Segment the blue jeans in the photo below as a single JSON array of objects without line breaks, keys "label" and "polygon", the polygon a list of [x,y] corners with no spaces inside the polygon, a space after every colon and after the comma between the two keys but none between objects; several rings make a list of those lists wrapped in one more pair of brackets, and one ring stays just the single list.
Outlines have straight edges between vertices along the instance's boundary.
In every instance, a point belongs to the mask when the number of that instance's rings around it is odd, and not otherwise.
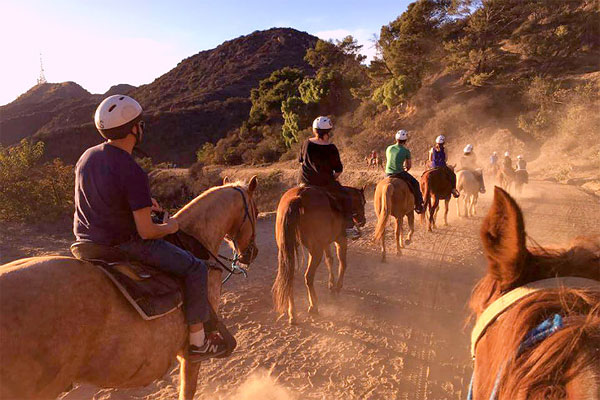
[{"label": "blue jeans", "polygon": [[210,319],[210,305],[208,299],[208,271],[205,263],[188,252],[162,239],[144,240],[136,238],[115,247],[125,252],[133,260],[160,270],[164,272],[181,278],[184,284],[184,311],[187,324],[205,323]]},{"label": "blue jeans", "polygon": [[391,177],[396,177],[402,179],[407,182],[412,193],[415,198],[415,205],[420,208],[423,204],[423,200],[419,182],[412,175],[406,171],[402,171],[395,173],[386,173],[386,176]]}]

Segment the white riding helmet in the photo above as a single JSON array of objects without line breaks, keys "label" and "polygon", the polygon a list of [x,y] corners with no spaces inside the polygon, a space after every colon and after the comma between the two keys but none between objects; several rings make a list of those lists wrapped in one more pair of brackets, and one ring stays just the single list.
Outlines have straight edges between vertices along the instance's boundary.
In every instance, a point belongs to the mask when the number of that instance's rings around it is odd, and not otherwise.
[{"label": "white riding helmet", "polygon": [[494,150],[493,155],[496,156],[497,154],[496,150],[495,152]]},{"label": "white riding helmet", "polygon": [[517,158],[518,159],[522,159],[523,158],[522,155],[518,155]]},{"label": "white riding helmet", "polygon": [[442,144],[445,143],[445,136],[443,135],[439,135],[436,139],[436,143],[438,144]]},{"label": "white riding helmet", "polygon": [[396,132],[395,137],[396,140],[407,140],[408,138],[408,132],[405,130],[398,130],[400,131]]},{"label": "white riding helmet", "polygon": [[107,139],[120,139],[125,137],[131,132],[131,128],[140,120],[143,109],[137,101],[130,97],[125,95],[113,95],[103,100],[97,108],[94,117],[95,125],[101,135]]},{"label": "white riding helmet", "polygon": [[505,157],[509,157],[510,155],[508,151],[507,150],[504,154]]},{"label": "white riding helmet", "polygon": [[315,129],[321,129],[325,130],[332,129],[333,125],[329,117],[323,116],[318,116],[313,122],[312,127]]},{"label": "white riding helmet", "polygon": [[471,144],[467,144],[464,149],[464,153],[471,153],[471,152],[473,149],[473,145]]}]

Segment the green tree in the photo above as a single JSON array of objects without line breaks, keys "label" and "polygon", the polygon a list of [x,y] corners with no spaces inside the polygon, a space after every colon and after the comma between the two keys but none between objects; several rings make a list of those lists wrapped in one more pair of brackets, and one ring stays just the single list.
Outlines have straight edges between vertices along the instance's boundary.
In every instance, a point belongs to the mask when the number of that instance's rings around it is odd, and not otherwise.
[{"label": "green tree", "polygon": [[304,77],[304,73],[298,69],[286,67],[285,68],[275,71],[267,78],[260,81],[258,88],[252,89],[251,94],[252,105],[249,118],[249,125],[258,125],[262,123],[267,123],[271,120],[281,118],[280,110],[282,101],[290,97],[299,95],[298,88]]}]

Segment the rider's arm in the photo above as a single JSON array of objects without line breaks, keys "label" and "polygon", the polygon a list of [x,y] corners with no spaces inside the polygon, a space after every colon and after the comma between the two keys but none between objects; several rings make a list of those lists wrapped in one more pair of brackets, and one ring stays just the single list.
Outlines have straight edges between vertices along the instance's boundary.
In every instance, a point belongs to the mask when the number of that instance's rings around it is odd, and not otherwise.
[{"label": "rider's arm", "polygon": [[134,219],[137,231],[141,238],[145,240],[152,239],[157,239],[176,232],[179,228],[177,221],[171,217],[165,224],[153,224],[151,216],[152,207],[146,207],[133,212]]},{"label": "rider's arm", "polygon": [[412,165],[411,159],[409,158],[408,157],[405,161],[405,167],[406,171],[409,171],[411,169]]},{"label": "rider's arm", "polygon": [[332,169],[334,173],[333,172],[333,177],[336,179],[340,176],[343,170],[343,166],[340,157],[339,152],[336,146],[332,145],[333,150],[331,156]]},{"label": "rider's arm", "polygon": [[433,149],[432,147],[429,151],[428,157],[428,161],[433,161]]}]

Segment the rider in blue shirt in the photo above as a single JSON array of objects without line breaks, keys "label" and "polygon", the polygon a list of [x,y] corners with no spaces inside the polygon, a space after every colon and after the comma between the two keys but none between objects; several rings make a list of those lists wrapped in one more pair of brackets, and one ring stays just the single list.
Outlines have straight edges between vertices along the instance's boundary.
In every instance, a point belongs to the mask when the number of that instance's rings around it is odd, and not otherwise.
[{"label": "rider in blue shirt", "polygon": [[445,142],[445,135],[439,135],[436,139],[436,145],[430,149],[429,155],[430,167],[443,169],[447,174],[451,182],[452,186],[452,195],[455,197],[459,197],[459,193],[456,188],[456,175],[452,169],[447,166],[447,157],[444,146]]}]

